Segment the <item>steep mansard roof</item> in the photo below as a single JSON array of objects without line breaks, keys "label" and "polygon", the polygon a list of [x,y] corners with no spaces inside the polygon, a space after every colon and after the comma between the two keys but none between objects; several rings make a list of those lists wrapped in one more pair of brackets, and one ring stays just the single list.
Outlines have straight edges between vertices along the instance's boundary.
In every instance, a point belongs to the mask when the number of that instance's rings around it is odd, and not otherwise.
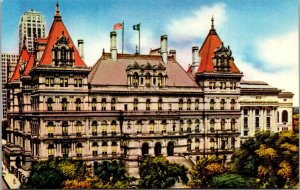
[{"label": "steep mansard roof", "polygon": [[112,61],[110,53],[104,53],[97,63],[94,66],[92,70],[89,75],[89,83],[92,85],[127,85],[127,74],[126,70],[129,65],[133,65],[136,61],[140,65],[147,65],[148,63],[152,66],[157,66],[161,64],[165,67],[168,77],[167,82],[167,86],[186,87],[199,87],[196,83],[184,70],[179,63],[177,63],[173,57],[169,56],[167,64],[163,64],[162,60],[160,55],[142,55],[120,54],[117,55],[117,61]]},{"label": "steep mansard roof", "polygon": [[86,65],[81,58],[73,42],[71,37],[66,28],[59,13],[58,6],[57,4],[56,16],[55,14],[54,19],[54,20],[48,35],[47,39],[40,39],[40,41],[47,40],[47,44],[39,64],[44,65],[48,65],[52,64],[52,49],[54,45],[60,37],[65,36],[69,43],[70,48],[74,48],[74,66],[81,67],[87,67]]},{"label": "steep mansard roof", "polygon": [[[210,72],[215,72],[214,64],[213,61],[214,51],[223,44],[222,43],[222,42],[215,30],[213,25],[212,23],[212,27],[207,36],[199,52],[200,60],[199,67],[197,73]],[[231,60],[230,63],[230,72],[235,73],[240,73],[239,69],[236,66],[233,60]],[[212,21],[213,23],[213,18]]]},{"label": "steep mansard roof", "polygon": [[33,59],[30,60],[30,57],[33,57],[33,55],[28,53],[28,52],[25,46],[23,46],[22,51],[21,49],[20,55],[18,60],[14,71],[12,76],[10,80],[10,82],[20,80],[21,75],[20,72],[20,68],[21,64],[26,64],[26,62],[28,66],[29,61],[32,61],[33,63]]}]

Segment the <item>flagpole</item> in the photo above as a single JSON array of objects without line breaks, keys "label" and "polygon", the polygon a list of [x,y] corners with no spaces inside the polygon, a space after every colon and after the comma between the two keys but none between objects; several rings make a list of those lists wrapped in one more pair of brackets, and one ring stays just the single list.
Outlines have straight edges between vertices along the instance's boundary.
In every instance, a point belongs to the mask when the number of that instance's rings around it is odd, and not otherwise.
[{"label": "flagpole", "polygon": [[140,30],[141,26],[140,25],[142,23],[139,23],[139,53],[140,55]]},{"label": "flagpole", "polygon": [[124,43],[124,19],[123,22],[122,27],[123,25],[122,30],[122,53],[123,55]]}]

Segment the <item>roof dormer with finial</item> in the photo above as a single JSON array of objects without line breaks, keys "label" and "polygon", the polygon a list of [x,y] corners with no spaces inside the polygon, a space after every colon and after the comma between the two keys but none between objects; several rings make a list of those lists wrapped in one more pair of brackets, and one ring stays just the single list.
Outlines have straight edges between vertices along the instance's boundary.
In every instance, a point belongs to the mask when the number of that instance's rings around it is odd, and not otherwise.
[{"label": "roof dormer with finial", "polygon": [[64,24],[59,10],[59,5],[57,1],[56,6],[56,11],[53,22],[48,35],[45,49],[39,63],[39,65],[49,65],[57,67],[61,66],[66,67],[64,66],[73,67],[87,67],[86,65],[80,56],[76,47],[73,42],[71,37]]},{"label": "roof dormer with finial", "polygon": [[197,73],[214,73],[219,72],[236,73],[240,73],[239,69],[235,65],[233,57],[231,56],[231,52],[230,47],[226,48],[216,32],[214,25],[214,19],[212,16],[211,21],[211,28],[199,52],[200,61],[199,66]]}]

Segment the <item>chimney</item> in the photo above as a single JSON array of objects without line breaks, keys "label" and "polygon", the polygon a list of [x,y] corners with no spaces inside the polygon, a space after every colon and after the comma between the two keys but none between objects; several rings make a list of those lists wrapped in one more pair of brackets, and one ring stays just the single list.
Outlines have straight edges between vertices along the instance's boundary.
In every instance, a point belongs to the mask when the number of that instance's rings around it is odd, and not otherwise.
[{"label": "chimney", "polygon": [[197,70],[199,65],[199,56],[198,51],[199,53],[199,47],[195,46],[193,47],[192,48],[192,70],[194,74]]},{"label": "chimney", "polygon": [[176,50],[171,50],[170,49],[169,54],[174,57],[175,61],[176,59]]},{"label": "chimney", "polygon": [[80,57],[84,60],[84,40],[80,39],[78,39],[78,49]]},{"label": "chimney", "polygon": [[113,61],[116,61],[117,59],[117,35],[116,31],[112,31],[110,34],[111,46],[111,57]]},{"label": "chimney", "polygon": [[160,46],[161,50],[161,55],[164,63],[167,64],[168,58],[168,40],[167,35],[162,35],[161,38],[161,48]]}]

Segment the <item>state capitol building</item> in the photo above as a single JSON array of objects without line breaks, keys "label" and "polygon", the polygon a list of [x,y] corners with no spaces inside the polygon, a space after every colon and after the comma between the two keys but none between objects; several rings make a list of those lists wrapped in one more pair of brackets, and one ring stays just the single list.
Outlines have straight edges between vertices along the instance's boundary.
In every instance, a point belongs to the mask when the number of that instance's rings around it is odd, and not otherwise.
[{"label": "state capitol building", "polygon": [[85,160],[90,167],[96,161],[117,159],[124,161],[127,170],[131,176],[138,176],[138,165],[145,155],[157,156],[162,155],[182,163],[187,162],[194,163],[201,157],[213,154],[223,156],[225,160],[248,138],[254,136],[257,131],[265,131],[278,132],[282,130],[292,130],[292,93],[270,86],[262,81],[243,81],[243,72],[240,71],[229,46],[225,46],[214,27],[213,20],[207,36],[200,48],[192,46],[193,61],[187,71],[176,61],[176,50],[168,50],[168,35],[161,35],[160,48],[150,50],[149,54],[119,54],[117,48],[117,35],[115,31],[110,33],[111,48],[109,52],[104,52],[92,68],[87,66],[83,58],[83,43],[76,47],[69,32],[64,24],[57,5],[55,16],[47,38],[34,37],[34,52],[29,51],[25,44],[21,49],[14,72],[7,84],[7,116],[8,120],[7,143],[3,148],[4,164],[22,180],[26,180],[33,161],[44,160],[54,157],[64,157]]}]

